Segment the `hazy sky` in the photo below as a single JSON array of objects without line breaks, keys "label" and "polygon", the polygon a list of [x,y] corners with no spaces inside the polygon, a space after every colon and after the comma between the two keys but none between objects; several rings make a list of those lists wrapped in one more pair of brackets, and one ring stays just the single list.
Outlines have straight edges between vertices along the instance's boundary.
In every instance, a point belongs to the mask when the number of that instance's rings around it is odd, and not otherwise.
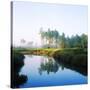
[{"label": "hazy sky", "polygon": [[69,36],[77,34],[87,33],[87,29],[88,11],[87,6],[71,5],[52,4],[40,3],[35,3],[22,1],[22,2],[17,1],[15,2],[14,0],[13,7],[13,41],[15,45],[20,45],[20,41],[21,39],[25,39],[28,43],[28,41],[33,41],[34,43],[35,44],[40,45],[41,41],[40,42],[40,37],[39,33],[40,31],[40,27],[43,27],[43,30],[47,30],[49,28],[53,30],[55,29],[59,31],[59,32],[61,35],[63,31],[67,37],[67,35]]}]

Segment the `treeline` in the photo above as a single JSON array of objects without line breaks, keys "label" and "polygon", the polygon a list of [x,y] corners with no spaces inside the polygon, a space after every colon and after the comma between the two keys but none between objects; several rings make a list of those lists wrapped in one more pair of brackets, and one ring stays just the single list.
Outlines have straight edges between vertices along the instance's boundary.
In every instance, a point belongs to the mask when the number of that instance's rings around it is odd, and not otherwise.
[{"label": "treeline", "polygon": [[42,43],[42,47],[46,47],[47,48],[48,47],[49,48],[53,47],[58,48],[76,48],[74,47],[81,48],[87,48],[88,38],[88,36],[86,34],[78,35],[77,34],[75,35],[70,36],[72,37],[67,36],[66,38],[65,33],[62,33],[61,36],[57,30],[51,30],[50,28],[46,31],[43,30],[43,28],[40,29],[40,34]]}]

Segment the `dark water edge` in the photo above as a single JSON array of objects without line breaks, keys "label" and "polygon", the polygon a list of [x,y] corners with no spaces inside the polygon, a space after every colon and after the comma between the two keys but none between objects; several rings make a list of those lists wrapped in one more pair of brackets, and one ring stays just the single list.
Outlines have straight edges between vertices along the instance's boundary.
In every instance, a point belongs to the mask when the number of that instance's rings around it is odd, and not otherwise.
[{"label": "dark water edge", "polygon": [[57,62],[67,68],[71,68],[70,69],[78,72],[83,75],[87,76],[88,74],[88,65],[87,54],[85,53],[71,54],[66,54],[68,53],[64,54],[58,55],[58,52],[56,52],[53,56],[56,62]]},{"label": "dark water edge", "polygon": [[23,54],[18,53],[14,51],[12,51],[11,60],[11,88],[19,88],[19,86],[27,81],[27,76],[23,75],[19,75],[19,73],[21,69],[24,65],[24,58],[25,58]]},{"label": "dark water edge", "polygon": [[75,66],[69,63],[65,63],[60,60],[56,60],[56,62],[57,62],[64,67],[69,69],[72,70],[73,70],[85,76],[89,75],[88,74],[87,66],[85,67],[79,66]]}]

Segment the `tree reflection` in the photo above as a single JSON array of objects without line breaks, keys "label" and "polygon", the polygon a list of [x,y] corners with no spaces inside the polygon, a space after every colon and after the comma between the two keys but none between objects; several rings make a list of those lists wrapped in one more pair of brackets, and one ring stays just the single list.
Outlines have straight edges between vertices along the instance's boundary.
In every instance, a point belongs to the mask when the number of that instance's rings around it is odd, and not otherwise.
[{"label": "tree reflection", "polygon": [[69,63],[65,63],[61,61],[63,60],[57,60],[59,59],[55,60],[59,65],[60,67],[61,65],[63,70],[64,67],[69,69],[72,70],[73,70],[85,76],[87,76],[87,66],[82,66],[84,67],[80,66],[82,67],[78,66],[76,66]]},{"label": "tree reflection", "polygon": [[87,76],[87,67],[80,67],[69,64],[61,62],[63,61],[61,60],[54,60],[53,58],[49,57],[47,58],[42,58],[42,63],[41,61],[40,68],[37,70],[39,70],[39,74],[42,75],[42,73],[46,71],[48,75],[49,73],[50,75],[50,72],[56,73],[59,69],[60,67],[62,71],[63,70],[65,69],[63,68],[67,68],[75,71],[83,75]]},{"label": "tree reflection", "polygon": [[50,57],[48,58],[44,58],[46,59],[42,60],[39,70],[39,73],[41,76],[43,71],[47,71],[47,75],[48,74],[51,72],[57,73],[56,72],[58,71],[59,67],[59,65],[53,60],[54,59]]},{"label": "tree reflection", "polygon": [[64,65],[62,64],[60,64],[61,70],[64,70]]}]

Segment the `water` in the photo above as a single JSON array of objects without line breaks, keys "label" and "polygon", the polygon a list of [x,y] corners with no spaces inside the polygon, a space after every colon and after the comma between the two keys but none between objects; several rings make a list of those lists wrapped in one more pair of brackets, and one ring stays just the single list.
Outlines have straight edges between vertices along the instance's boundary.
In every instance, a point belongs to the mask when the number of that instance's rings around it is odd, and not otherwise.
[{"label": "water", "polygon": [[39,56],[31,55],[33,56],[29,55],[25,55],[24,64],[24,65],[19,74],[21,75],[22,74],[27,76],[28,78],[27,82],[21,85],[20,84],[20,88],[34,87],[45,86],[56,86],[65,85],[80,84],[86,84],[87,82],[87,76],[84,75],[80,73],[75,70],[68,68],[67,68],[63,65],[55,61],[53,58],[44,56]]}]

